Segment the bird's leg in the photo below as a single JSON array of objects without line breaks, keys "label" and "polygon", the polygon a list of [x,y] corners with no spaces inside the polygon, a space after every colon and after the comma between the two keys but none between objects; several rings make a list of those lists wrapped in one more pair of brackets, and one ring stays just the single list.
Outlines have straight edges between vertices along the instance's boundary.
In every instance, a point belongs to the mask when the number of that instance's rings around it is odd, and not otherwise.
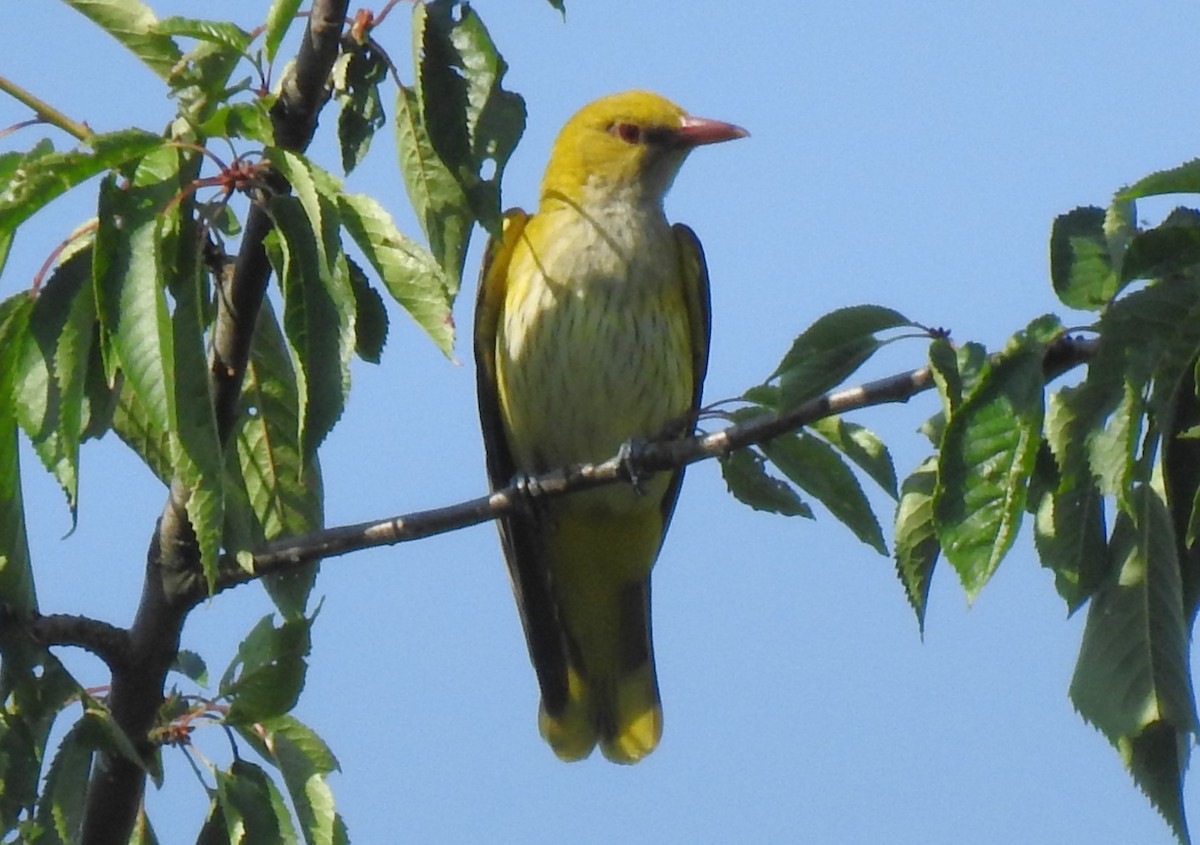
[{"label": "bird's leg", "polygon": [[524,517],[536,519],[544,515],[548,505],[542,485],[538,482],[537,475],[523,470],[515,473],[511,480],[510,485],[515,492],[515,500],[519,510]]},{"label": "bird's leg", "polygon": [[635,436],[624,442],[619,448],[617,457],[628,475],[631,484],[637,494],[643,495],[645,491],[642,483],[643,479],[640,469],[643,463],[643,458],[648,442],[645,438]]}]

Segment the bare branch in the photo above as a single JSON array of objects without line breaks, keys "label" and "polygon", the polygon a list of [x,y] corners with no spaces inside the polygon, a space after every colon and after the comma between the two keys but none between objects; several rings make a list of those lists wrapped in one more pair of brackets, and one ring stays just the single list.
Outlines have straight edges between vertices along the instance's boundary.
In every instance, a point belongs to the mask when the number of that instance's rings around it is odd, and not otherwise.
[{"label": "bare branch", "polygon": [[[904,402],[934,385],[928,366],[811,399],[784,414],[770,414],[708,434],[682,439],[656,439],[630,454],[620,454],[601,462],[566,467],[510,485],[492,494],[444,507],[318,531],[307,535],[273,541],[246,561],[224,560],[216,589],[223,590],[273,573],[286,571],[312,561],[373,547],[397,544],[496,519],[523,507],[532,499],[553,497],[666,471],[769,440],[829,416],[885,404]],[[1063,337],[1048,346],[1044,361],[1047,381],[1089,360],[1095,353],[1099,341]],[[195,604],[206,597],[202,584],[195,584],[188,600]]]}]

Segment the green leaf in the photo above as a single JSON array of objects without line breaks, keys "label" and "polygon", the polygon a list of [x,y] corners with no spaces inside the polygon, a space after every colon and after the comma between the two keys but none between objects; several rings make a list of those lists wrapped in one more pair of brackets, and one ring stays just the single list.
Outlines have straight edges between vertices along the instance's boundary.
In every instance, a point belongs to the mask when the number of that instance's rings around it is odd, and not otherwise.
[{"label": "green leaf", "polygon": [[118,187],[116,179],[110,176],[100,185],[99,220],[93,264],[93,278],[102,333],[108,341],[109,356],[107,363],[110,382],[119,368],[156,429],[168,431],[170,418],[168,406],[173,370],[168,363],[173,357],[170,321],[162,286],[157,213],[172,197],[171,187],[146,190]]},{"label": "green leaf", "polygon": [[264,48],[267,61],[273,62],[279,46],[295,18],[301,4],[301,0],[273,0],[267,14]]},{"label": "green leaf", "polygon": [[936,535],[933,514],[933,498],[937,476],[936,472],[937,458],[931,455],[902,483],[895,518],[894,557],[897,573],[910,604],[916,613],[919,628],[923,635],[926,609],[934,569],[940,550]]},{"label": "green leaf", "polygon": [[387,312],[382,296],[370,284],[363,270],[352,260],[348,259],[349,278],[355,299],[356,312],[355,327],[355,352],[363,361],[379,364],[387,337],[389,325]]},{"label": "green leaf", "polygon": [[1120,281],[1110,259],[1109,242],[1105,231],[1106,211],[1098,206],[1078,207],[1056,218],[1051,231],[1050,246],[1051,279],[1056,293],[1061,301],[1069,307],[1084,310],[1100,310],[1120,289]]},{"label": "green leaf", "polygon": [[153,31],[162,35],[187,37],[219,45],[237,53],[246,54],[252,39],[249,34],[233,23],[175,16],[171,16],[160,21],[153,26]]},{"label": "green leaf", "polygon": [[852,461],[893,498],[897,498],[897,480],[891,456],[885,445],[873,432],[858,424],[846,421],[838,415],[821,419],[811,425],[811,429],[820,435]]},{"label": "green leaf", "polygon": [[[19,372],[20,360],[19,352],[27,335],[34,303],[25,292],[19,292],[0,303],[0,600],[15,610],[26,611],[36,610],[34,583],[26,532],[19,461],[17,425],[15,403],[11,400]],[[0,676],[4,665],[0,664]]]},{"label": "green leaf", "polygon": [[77,185],[104,171],[121,166],[146,154],[165,143],[161,137],[135,128],[93,136],[87,141],[92,150],[77,149],[64,152],[49,152],[45,145],[40,144],[28,153],[14,169],[0,194],[0,241],[10,240],[17,227],[50,202]]},{"label": "green leaf", "polygon": [[[1180,795],[1187,750],[1196,727],[1195,710],[1188,665],[1188,635],[1183,614],[1180,579],[1170,516],[1160,494],[1147,485],[1139,485],[1130,498],[1134,509],[1118,511],[1109,547],[1115,575],[1092,599],[1076,668],[1070,687],[1070,698],[1084,719],[1096,726],[1118,748],[1130,773],[1179,835],[1185,830]],[[1173,741],[1166,743],[1156,742],[1164,731]],[[1173,765],[1164,779],[1164,757]]]},{"label": "green leaf", "polygon": [[1096,415],[1087,405],[1094,400],[1083,386],[1066,388],[1049,396],[1044,427],[1046,441],[1055,459],[1054,486],[1042,494],[1036,514],[1034,539],[1042,564],[1054,572],[1056,588],[1073,613],[1106,579],[1109,574],[1103,497],[1092,472],[1089,452],[1085,445],[1089,429],[1095,423]]},{"label": "green leaf", "polygon": [[294,706],[304,684],[306,665],[304,658],[310,651],[309,631],[311,619],[289,619],[276,629],[269,614],[261,619],[239,646],[238,652],[221,679],[219,686],[220,696],[232,699],[227,719],[230,724],[252,724],[285,714]]},{"label": "green leaf", "polygon": [[765,469],[765,459],[753,448],[744,448],[719,457],[723,477],[730,493],[743,503],[757,510],[791,516],[813,517],[811,509],[789,484],[768,474]]},{"label": "green leaf", "polygon": [[197,128],[202,135],[229,138],[238,137],[266,146],[275,145],[274,131],[269,112],[269,102],[265,99],[256,99],[252,101],[227,104],[216,107],[209,116]]},{"label": "green leaf", "polygon": [[1137,233],[1130,241],[1121,270],[1122,281],[1147,278],[1161,278],[1195,267],[1200,261],[1200,212],[1191,209],[1176,208],[1158,227]]},{"label": "green leaf", "polygon": [[231,842],[259,843],[296,843],[297,836],[282,796],[271,780],[259,766],[239,758],[234,760],[228,772],[215,771],[218,799]]},{"label": "green leaf", "polygon": [[51,727],[59,713],[82,693],[81,688],[49,652],[33,643],[13,626],[7,626],[7,630],[0,632],[0,645],[4,658],[0,668],[0,829],[8,831],[16,827],[18,817],[31,816],[38,794],[38,785]]},{"label": "green leaf", "polygon": [[326,781],[326,775],[340,768],[330,749],[313,730],[289,715],[269,720],[256,728],[236,727],[237,732],[265,758],[279,769],[296,811],[305,840],[310,845],[331,845],[347,841],[342,820],[335,811],[332,793]]},{"label": "green leaf", "polygon": [[61,843],[72,843],[78,841],[83,817],[83,809],[94,750],[94,746],[88,737],[87,724],[82,718],[62,739],[50,765],[38,807],[37,816],[39,822],[45,830],[54,832]]},{"label": "green leaf", "polygon": [[337,99],[341,106],[338,116],[338,135],[344,172],[349,174],[365,157],[375,132],[385,125],[386,119],[379,91],[379,85],[387,80],[388,68],[386,58],[367,45],[360,45],[352,51],[343,53],[334,67],[333,77]]},{"label": "green leaf", "polygon": [[949,562],[954,566],[970,599],[974,598],[989,579],[1014,540],[1022,519],[1028,479],[1033,470],[1040,442],[1043,411],[1043,384],[1042,361],[1045,345],[1060,328],[1054,318],[1039,318],[1012,339],[950,418],[944,432],[938,466],[938,483],[934,495],[934,513],[938,538]]},{"label": "green leaf", "polygon": [[399,164],[410,202],[428,240],[432,255],[445,278],[448,299],[457,293],[463,265],[474,219],[465,191],[434,149],[423,122],[419,97],[412,89],[401,85],[396,102],[395,134]]},{"label": "green leaf", "polygon": [[113,429],[121,440],[140,457],[147,466],[164,485],[169,485],[173,474],[170,436],[167,430],[154,422],[126,380],[121,377],[113,418]]},{"label": "green leaf", "polygon": [[163,79],[167,79],[182,55],[178,47],[170,37],[155,30],[157,19],[150,9],[137,0],[65,0],[70,6],[85,15],[125,47]]},{"label": "green leaf", "polygon": [[1167,503],[1171,513],[1181,571],[1185,619],[1192,619],[1200,602],[1200,544],[1196,541],[1200,533],[1200,441],[1190,435],[1200,423],[1200,398],[1197,394],[1196,364],[1200,364],[1200,358],[1184,375],[1177,386],[1167,419],[1162,422],[1163,436],[1162,472]]},{"label": "green leaf", "polygon": [[454,330],[451,312],[450,280],[430,254],[399,231],[385,209],[370,197],[360,194],[341,194],[339,198],[342,222],[392,295],[430,336],[447,357],[451,356],[454,337]]},{"label": "green leaf", "polygon": [[[242,490],[247,505],[240,514],[248,520],[240,538],[228,537],[227,551],[252,548],[277,537],[302,535],[323,527],[321,472],[315,454],[304,460],[299,440],[298,387],[284,338],[269,300],[264,300],[244,381],[238,420],[231,437],[235,448],[229,450],[230,487]],[[286,573],[265,577],[264,584],[286,619],[303,615],[316,572],[316,562]]]},{"label": "green leaf", "polygon": [[1153,173],[1116,193],[1116,200],[1134,200],[1144,197],[1175,193],[1200,193],[1200,159],[1193,160],[1174,168]]},{"label": "green leaf", "polygon": [[818,500],[862,541],[884,555],[889,554],[879,524],[856,478],[834,450],[820,439],[806,433],[781,435],[761,446],[763,452],[790,480]]},{"label": "green leaf", "polygon": [[79,446],[82,434],[82,410],[95,315],[94,301],[92,293],[90,252],[85,250],[76,253],[57,269],[41,290],[35,304],[21,354],[20,380],[15,397],[18,421],[45,467],[56,479],[65,493],[74,524],[77,502]]},{"label": "green leaf", "polygon": [[335,231],[331,236],[328,227],[338,226],[337,210],[313,181],[304,177],[305,171],[297,168],[286,174],[298,195],[274,197],[269,208],[280,237],[268,239],[268,253],[284,293],[284,326],[293,358],[301,400],[300,439],[306,454],[313,454],[341,415],[349,389],[349,363],[354,347],[354,303],[345,262]]},{"label": "green leaf", "polygon": [[171,667],[172,670],[180,673],[202,686],[207,686],[208,680],[207,667],[202,657],[194,651],[180,649]]},{"label": "green leaf", "polygon": [[907,318],[892,309],[871,305],[862,305],[839,309],[821,317],[799,336],[770,378],[779,377],[782,394],[780,411],[785,412],[807,400],[824,393],[843,381],[873,354],[881,344],[875,333],[888,329],[913,325]]},{"label": "green leaf", "polygon": [[[525,109],[522,98],[501,88],[501,81],[508,68],[478,15],[470,6],[447,0],[414,5],[413,38],[419,45],[417,71],[420,111],[426,131],[436,153],[462,187],[473,214],[494,237],[501,233],[499,184],[502,171],[524,129]],[[462,259],[460,255],[456,266],[443,262],[449,276],[461,278]],[[488,162],[495,172],[485,176],[484,168]]]}]

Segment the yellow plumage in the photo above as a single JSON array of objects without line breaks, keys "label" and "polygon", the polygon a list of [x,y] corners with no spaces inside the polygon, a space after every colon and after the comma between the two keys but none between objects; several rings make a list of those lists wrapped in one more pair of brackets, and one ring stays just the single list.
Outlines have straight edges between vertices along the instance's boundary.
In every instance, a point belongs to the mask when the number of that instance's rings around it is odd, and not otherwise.
[{"label": "yellow plumage", "polygon": [[[687,432],[699,401],[709,342],[707,278],[699,243],[688,229],[667,223],[661,200],[690,148],[746,134],[733,125],[691,117],[659,95],[635,91],[604,98],[584,108],[567,123],[554,146],[536,214],[508,213],[503,240],[489,246],[477,303],[475,335],[479,400],[491,483],[503,487],[517,473],[534,474],[568,464],[609,458],[630,438]],[[650,636],[650,572],[662,542],[682,478],[679,472],[647,479],[640,487],[612,486],[555,500],[535,513],[508,518],[499,526],[526,635],[542,692],[540,729],[560,758],[581,759],[598,743],[609,760],[632,764],[654,749],[661,735],[662,721]]]}]

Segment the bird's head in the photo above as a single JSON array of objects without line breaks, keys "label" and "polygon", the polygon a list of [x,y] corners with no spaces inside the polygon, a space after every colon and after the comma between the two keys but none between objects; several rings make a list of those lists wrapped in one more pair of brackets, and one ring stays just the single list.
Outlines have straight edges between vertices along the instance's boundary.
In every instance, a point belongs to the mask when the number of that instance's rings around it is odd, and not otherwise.
[{"label": "bird's head", "polygon": [[555,199],[584,204],[617,198],[634,202],[660,204],[688,152],[696,146],[740,138],[748,134],[744,129],[729,123],[690,116],[676,104],[654,93],[634,90],[602,98],[584,107],[567,122],[556,140],[542,186],[542,201]]}]

